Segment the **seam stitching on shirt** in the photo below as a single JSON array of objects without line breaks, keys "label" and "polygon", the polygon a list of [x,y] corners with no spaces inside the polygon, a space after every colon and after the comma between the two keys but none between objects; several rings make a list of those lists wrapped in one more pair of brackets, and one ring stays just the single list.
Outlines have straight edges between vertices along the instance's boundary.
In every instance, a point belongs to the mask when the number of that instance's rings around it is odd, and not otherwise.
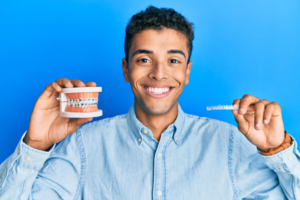
[{"label": "seam stitching on shirt", "polygon": [[230,128],[230,131],[229,146],[228,163],[229,167],[229,173],[232,185],[232,189],[233,189],[235,200],[236,198],[237,200],[240,195],[238,189],[236,187],[234,179],[233,166],[233,147],[234,139],[232,128]]},{"label": "seam stitching on shirt", "polygon": [[136,141],[138,141],[139,137],[142,135],[139,135],[139,131],[138,133],[134,132],[136,131],[132,129],[131,126],[134,126],[131,121],[132,120],[130,120],[126,118],[128,128],[129,132],[133,133],[134,137],[137,139]]},{"label": "seam stitching on shirt", "polygon": [[295,187],[296,187],[295,182],[295,178],[292,174],[293,180],[293,189],[292,187],[293,191],[294,199],[298,199],[296,198]]},{"label": "seam stitching on shirt", "polygon": [[[186,117],[184,116],[182,124],[181,129],[177,136],[178,138],[181,137],[181,133],[182,133],[185,122]],[[180,143],[181,143],[183,138],[180,138]]]},{"label": "seam stitching on shirt", "polygon": [[77,140],[79,147],[80,156],[81,160],[81,173],[77,188],[74,196],[74,200],[78,199],[78,198],[80,195],[82,187],[84,182],[86,170],[86,158],[84,146],[83,144],[81,128],[76,133]]},{"label": "seam stitching on shirt", "polygon": [[[293,176],[291,172],[291,174],[293,179],[293,185],[292,189],[293,191],[294,199],[298,199],[296,197],[296,190],[295,192],[296,188],[296,185],[295,178],[294,174]],[[294,150],[293,152],[296,152],[296,156],[297,154],[297,146],[295,143],[294,147],[293,151]]]}]

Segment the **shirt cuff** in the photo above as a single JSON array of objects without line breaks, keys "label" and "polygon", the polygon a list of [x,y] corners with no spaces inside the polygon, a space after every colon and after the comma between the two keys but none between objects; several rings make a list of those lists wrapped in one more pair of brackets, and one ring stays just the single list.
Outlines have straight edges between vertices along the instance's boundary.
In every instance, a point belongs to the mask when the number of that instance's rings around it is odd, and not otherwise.
[{"label": "shirt cuff", "polygon": [[41,169],[44,163],[48,158],[54,149],[56,145],[57,144],[52,145],[50,149],[48,151],[44,151],[32,148],[25,143],[23,141],[24,138],[27,132],[28,131],[25,131],[16,149],[15,150],[14,154],[17,155],[17,159],[19,160],[19,167],[24,168],[30,169],[38,171]]},{"label": "shirt cuff", "polygon": [[261,155],[268,167],[275,171],[284,172],[291,172],[295,169],[300,165],[300,155],[297,149],[297,144],[294,138],[290,135],[290,136],[292,140],[293,141],[291,146],[286,149],[285,149],[280,152],[270,156],[265,156],[263,155],[258,151]]}]

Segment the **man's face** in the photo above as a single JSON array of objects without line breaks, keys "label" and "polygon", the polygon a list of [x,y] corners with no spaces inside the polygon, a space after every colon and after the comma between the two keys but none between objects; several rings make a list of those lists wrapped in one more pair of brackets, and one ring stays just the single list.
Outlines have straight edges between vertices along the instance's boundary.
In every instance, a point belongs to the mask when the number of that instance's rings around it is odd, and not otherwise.
[{"label": "man's face", "polygon": [[190,71],[192,62],[187,63],[188,55],[188,41],[186,36],[177,31],[172,29],[165,28],[162,30],[157,30],[149,29],[135,35],[133,39],[132,45],[129,51],[128,62],[123,58],[122,62],[124,78],[126,82],[130,82],[132,90],[135,96],[135,100],[144,111],[150,114],[160,115],[168,112],[178,101],[178,99],[185,85],[188,84]]}]

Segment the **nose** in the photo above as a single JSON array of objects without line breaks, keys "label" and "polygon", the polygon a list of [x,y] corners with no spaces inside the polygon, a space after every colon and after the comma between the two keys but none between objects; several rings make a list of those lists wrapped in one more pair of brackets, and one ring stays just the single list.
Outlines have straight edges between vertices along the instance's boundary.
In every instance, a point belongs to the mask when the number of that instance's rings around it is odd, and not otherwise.
[{"label": "nose", "polygon": [[161,81],[165,79],[167,79],[168,75],[167,74],[166,68],[163,64],[159,63],[155,64],[157,65],[154,65],[149,75],[149,78],[152,79],[156,80],[157,81]]}]

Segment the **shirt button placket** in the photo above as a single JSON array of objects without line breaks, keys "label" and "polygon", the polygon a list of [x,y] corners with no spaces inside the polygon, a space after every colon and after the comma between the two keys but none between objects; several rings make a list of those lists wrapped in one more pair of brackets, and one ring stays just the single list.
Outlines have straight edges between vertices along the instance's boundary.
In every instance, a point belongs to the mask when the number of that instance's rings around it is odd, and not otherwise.
[{"label": "shirt button placket", "polygon": [[154,178],[154,199],[157,200],[162,200],[166,197],[164,193],[165,185],[165,176],[166,168],[164,160],[165,158],[165,147],[170,138],[168,137],[161,137],[157,149],[156,153],[154,171],[155,171]]}]

